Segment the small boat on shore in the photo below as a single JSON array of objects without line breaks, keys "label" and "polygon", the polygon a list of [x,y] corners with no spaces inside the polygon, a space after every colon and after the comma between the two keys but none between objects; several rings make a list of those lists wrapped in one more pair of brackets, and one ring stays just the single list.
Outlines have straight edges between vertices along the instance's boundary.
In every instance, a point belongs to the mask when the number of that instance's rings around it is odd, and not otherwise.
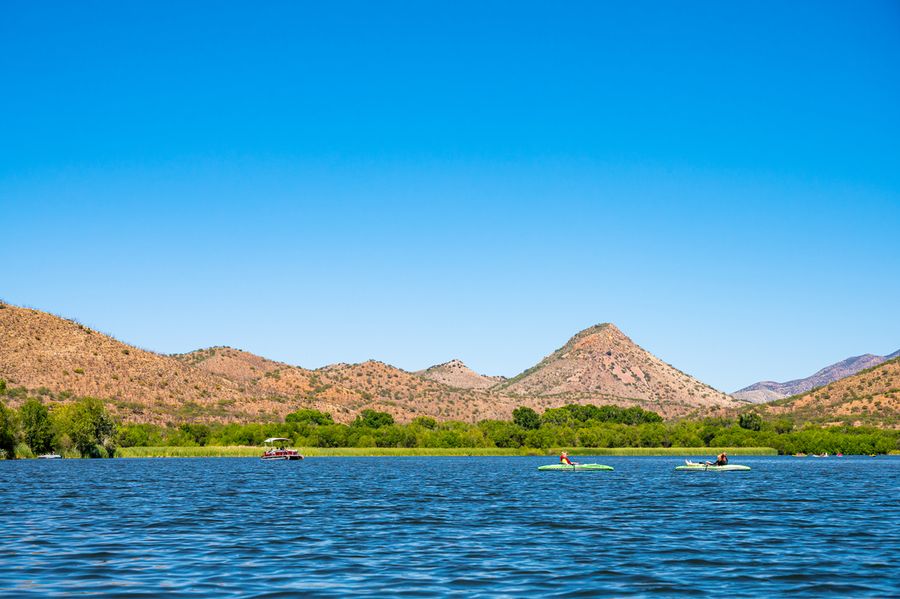
[{"label": "small boat on shore", "polygon": [[264,441],[266,448],[261,458],[263,460],[302,460],[303,456],[296,450],[285,448],[285,443],[291,439],[283,438],[269,438]]},{"label": "small boat on shore", "polygon": [[37,459],[62,459],[62,456],[58,454],[54,453],[46,453],[48,454],[44,454],[37,456]]}]

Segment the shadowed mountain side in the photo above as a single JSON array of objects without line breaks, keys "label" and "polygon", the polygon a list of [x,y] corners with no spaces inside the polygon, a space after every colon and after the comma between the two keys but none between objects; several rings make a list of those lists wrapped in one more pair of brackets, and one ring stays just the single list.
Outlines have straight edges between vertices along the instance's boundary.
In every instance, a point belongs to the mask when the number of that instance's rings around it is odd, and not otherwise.
[{"label": "shadowed mountain side", "polygon": [[807,392],[813,388],[820,387],[880,364],[893,358],[900,356],[900,350],[887,356],[879,356],[871,354],[866,354],[849,358],[828,366],[808,377],[781,383],[773,381],[762,381],[744,388],[732,394],[735,398],[754,403],[763,403]]}]

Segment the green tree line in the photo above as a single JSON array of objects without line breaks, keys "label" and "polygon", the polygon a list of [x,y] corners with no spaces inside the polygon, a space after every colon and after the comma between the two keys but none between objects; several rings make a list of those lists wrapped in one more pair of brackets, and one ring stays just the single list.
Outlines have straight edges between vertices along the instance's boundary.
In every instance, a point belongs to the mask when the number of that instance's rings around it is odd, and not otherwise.
[{"label": "green tree line", "polygon": [[546,410],[542,415],[527,407],[516,408],[512,420],[484,420],[475,424],[456,421],[439,421],[423,415],[406,424],[399,424],[387,413],[364,409],[351,424],[336,424],[330,414],[310,409],[299,410],[288,415],[282,423],[207,425],[188,424],[168,428],[149,425],[126,425],[121,427],[119,442],[122,446],[260,445],[266,437],[290,438],[294,446],[331,448],[350,447],[448,448],[483,447],[548,449],[555,447],[773,447],[783,454],[823,452],[857,454],[883,453],[900,448],[900,432],[875,428],[846,426],[823,428],[809,425],[797,429],[789,420],[766,421],[757,413],[743,414],[737,419],[710,418],[664,422],[658,414],[638,408],[621,408],[613,406],[569,405]]},{"label": "green tree line", "polygon": [[158,426],[150,424],[116,424],[97,398],[81,398],[68,403],[46,402],[38,398],[27,398],[17,411],[0,404],[0,451],[6,457],[27,457],[52,452],[89,457],[114,456],[116,447],[261,445],[267,437],[287,437],[297,447],[508,448],[596,447],[601,448],[652,447],[773,447],[783,454],[820,453],[874,454],[900,449],[900,432],[876,428],[841,426],[824,428],[808,425],[798,428],[788,420],[767,420],[755,412],[743,413],[736,419],[710,418],[664,422],[658,414],[636,407],[599,406],[574,404],[539,412],[525,406],[515,409],[511,420],[484,420],[475,424],[456,421],[440,421],[423,415],[406,424],[398,424],[389,413],[363,409],[350,424],[337,424],[329,413],[304,408],[288,414],[282,422],[237,424],[207,424],[187,423],[176,426]]}]

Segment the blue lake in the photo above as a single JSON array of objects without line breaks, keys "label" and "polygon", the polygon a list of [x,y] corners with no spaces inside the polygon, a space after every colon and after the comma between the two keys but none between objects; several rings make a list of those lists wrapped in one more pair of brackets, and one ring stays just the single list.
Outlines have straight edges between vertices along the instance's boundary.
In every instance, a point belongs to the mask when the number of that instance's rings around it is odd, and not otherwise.
[{"label": "blue lake", "polygon": [[606,457],[586,460],[614,465],[616,472],[537,472],[536,466],[554,461],[546,458],[406,458],[325,458],[269,463],[254,459],[73,460],[0,462],[0,595],[22,597],[68,594],[189,597],[333,595],[403,596],[460,594],[490,596],[776,596],[900,596],[900,458],[732,458],[753,468],[752,472],[673,472],[680,458]]}]

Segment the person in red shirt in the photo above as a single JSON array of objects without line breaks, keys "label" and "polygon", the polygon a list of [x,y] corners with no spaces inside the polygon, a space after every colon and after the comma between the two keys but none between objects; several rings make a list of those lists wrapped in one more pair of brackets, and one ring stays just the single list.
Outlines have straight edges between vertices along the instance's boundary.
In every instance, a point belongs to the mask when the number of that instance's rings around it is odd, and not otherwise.
[{"label": "person in red shirt", "polygon": [[568,456],[567,452],[563,451],[560,456],[560,461],[562,464],[573,465],[573,466],[578,464],[577,462],[573,462]]}]

